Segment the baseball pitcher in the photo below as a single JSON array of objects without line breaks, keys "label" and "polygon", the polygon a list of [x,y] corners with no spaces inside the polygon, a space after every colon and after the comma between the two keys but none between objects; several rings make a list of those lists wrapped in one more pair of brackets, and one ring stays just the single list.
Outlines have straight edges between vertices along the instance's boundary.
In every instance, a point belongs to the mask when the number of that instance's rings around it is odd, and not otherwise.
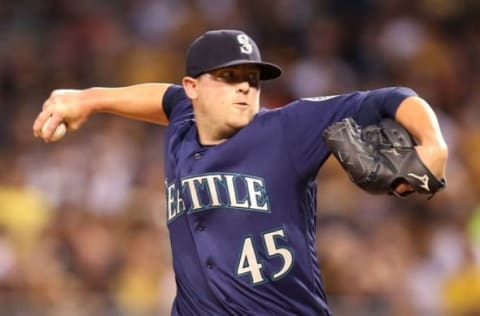
[{"label": "baseball pitcher", "polygon": [[281,76],[280,66],[262,61],[258,47],[247,34],[236,30],[216,30],[207,32],[195,40],[188,50],[186,58],[186,73],[181,85],[150,83],[117,88],[93,88],[82,90],[55,90],[46,101],[33,126],[35,136],[50,142],[58,126],[64,124],[69,131],[78,129],[95,112],[106,112],[169,126],[164,143],[166,209],[177,289],[171,315],[330,315],[316,252],[316,174],[332,152],[358,186],[371,193],[404,195],[414,192],[431,196],[445,187],[445,171],[448,151],[435,114],[430,106],[411,89],[403,87],[389,87],[368,91],[358,91],[341,95],[299,99],[278,109],[270,110],[260,108],[260,82]]}]

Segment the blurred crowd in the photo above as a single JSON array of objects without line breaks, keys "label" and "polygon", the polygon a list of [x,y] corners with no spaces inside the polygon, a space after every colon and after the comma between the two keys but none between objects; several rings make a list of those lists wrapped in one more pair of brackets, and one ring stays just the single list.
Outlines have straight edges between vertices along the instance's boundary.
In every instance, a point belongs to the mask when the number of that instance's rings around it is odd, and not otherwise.
[{"label": "blurred crowd", "polygon": [[262,85],[262,105],[273,109],[297,98],[334,94],[394,85],[410,86],[431,103],[437,112],[450,149],[447,189],[430,200],[417,196],[407,199],[368,195],[352,185],[337,163],[330,159],[319,174],[317,247],[329,302],[336,316],[378,315],[465,316],[480,315],[480,83],[480,2],[475,0],[179,0],[18,0],[0,2],[0,316],[81,316],[86,315],[137,316],[168,315],[175,292],[165,215],[163,160],[163,127],[101,114],[91,118],[80,131],[68,134],[61,142],[46,145],[32,136],[32,122],[53,89],[79,89],[94,86],[118,86],[150,81],[179,83],[183,75],[185,50],[194,38],[211,28],[234,28],[246,31],[258,42],[264,58],[284,66],[284,78]]}]

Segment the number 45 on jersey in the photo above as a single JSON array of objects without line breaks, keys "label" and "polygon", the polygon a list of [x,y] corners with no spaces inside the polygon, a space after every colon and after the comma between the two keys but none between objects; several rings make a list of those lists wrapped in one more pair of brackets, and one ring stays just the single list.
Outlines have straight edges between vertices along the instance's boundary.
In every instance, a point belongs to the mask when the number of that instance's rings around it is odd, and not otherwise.
[{"label": "number 45 on jersey", "polygon": [[[236,270],[237,276],[250,275],[251,285],[258,285],[268,281],[263,272],[264,268],[264,264],[261,259],[259,259],[257,248],[260,245],[255,245],[252,236],[246,236],[243,241]],[[270,275],[270,280],[275,281],[285,276],[291,269],[293,267],[294,259],[293,251],[285,247],[280,247],[277,243],[278,239],[288,241],[283,228],[262,234],[263,246],[268,259],[281,258],[282,260],[282,265],[280,269]]]}]

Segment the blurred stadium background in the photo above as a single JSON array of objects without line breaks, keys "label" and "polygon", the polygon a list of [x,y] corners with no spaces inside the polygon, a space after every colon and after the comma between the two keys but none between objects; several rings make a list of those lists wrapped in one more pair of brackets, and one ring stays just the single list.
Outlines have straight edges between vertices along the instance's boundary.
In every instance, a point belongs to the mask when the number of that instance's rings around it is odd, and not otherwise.
[{"label": "blurred stadium background", "polygon": [[165,220],[162,127],[99,114],[89,121],[80,132],[70,134],[59,143],[47,145],[32,137],[31,124],[52,89],[126,85],[148,81],[181,82],[185,49],[192,39],[210,28],[240,28],[252,35],[262,49],[263,57],[284,66],[284,78],[264,85],[262,103],[271,109],[299,97],[326,95],[393,85],[411,86],[436,108],[450,148],[449,188],[430,201],[420,197],[403,200],[390,197],[369,196],[353,186],[335,162],[329,160],[319,176],[318,245],[322,268],[333,311],[339,316],[404,315],[480,315],[480,1],[472,0],[129,0],[22,0],[10,1],[2,0],[0,8],[0,316],[168,315],[175,289]]}]

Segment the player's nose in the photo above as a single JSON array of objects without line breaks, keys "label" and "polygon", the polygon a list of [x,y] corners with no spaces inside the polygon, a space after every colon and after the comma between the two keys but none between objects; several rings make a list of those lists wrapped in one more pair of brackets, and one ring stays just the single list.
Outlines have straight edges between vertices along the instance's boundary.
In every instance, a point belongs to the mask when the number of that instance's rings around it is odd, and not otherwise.
[{"label": "player's nose", "polygon": [[251,87],[249,82],[247,81],[240,81],[242,82],[238,82],[236,85],[237,92],[244,93],[248,93]]}]

